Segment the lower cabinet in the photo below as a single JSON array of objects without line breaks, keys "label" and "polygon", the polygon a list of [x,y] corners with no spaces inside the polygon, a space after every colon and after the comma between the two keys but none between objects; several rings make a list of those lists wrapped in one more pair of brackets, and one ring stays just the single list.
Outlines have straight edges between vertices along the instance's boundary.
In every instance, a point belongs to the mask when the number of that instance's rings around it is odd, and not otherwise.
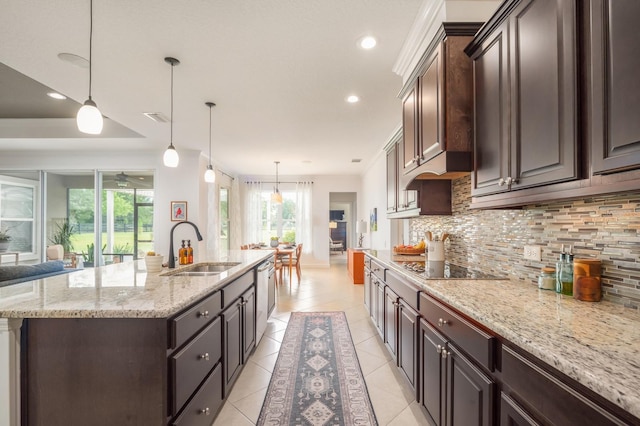
[{"label": "lower cabinet", "polygon": [[397,362],[400,370],[408,381],[411,386],[416,392],[416,396],[418,395],[417,391],[418,373],[418,354],[419,314],[404,300],[400,298],[398,306],[398,349]]},{"label": "lower cabinet", "polygon": [[384,321],[385,311],[384,307],[385,303],[385,297],[384,293],[385,283],[374,276],[372,279],[373,290],[372,288],[373,294],[372,301],[374,305],[372,318],[380,336],[384,339]]},{"label": "lower cabinet", "polygon": [[501,412],[500,421],[500,426],[538,426],[541,424],[536,421],[521,407],[511,398],[503,392],[501,393],[500,414]]},{"label": "lower cabinet", "polygon": [[494,424],[494,399],[496,384],[491,378],[480,370],[449,341],[424,320],[420,320],[421,348],[421,406],[433,424],[438,425],[479,425],[486,426]]},{"label": "lower cabinet", "polygon": [[249,355],[255,344],[255,288],[251,287],[238,299],[234,302],[222,313],[223,333],[223,341],[224,353],[223,357],[224,371],[224,397],[227,397],[233,384],[241,371]]},{"label": "lower cabinet", "polygon": [[223,402],[222,386],[223,368],[220,362],[207,378],[198,392],[172,424],[175,426],[210,426],[214,419]]},{"label": "lower cabinet", "polygon": [[371,287],[372,289],[371,282],[371,270],[365,266],[364,271],[364,293],[363,291],[364,304],[367,311],[371,316]]},{"label": "lower cabinet", "polygon": [[397,338],[398,330],[398,315],[399,297],[387,286],[384,291],[384,343],[395,362],[397,362],[398,342]]}]

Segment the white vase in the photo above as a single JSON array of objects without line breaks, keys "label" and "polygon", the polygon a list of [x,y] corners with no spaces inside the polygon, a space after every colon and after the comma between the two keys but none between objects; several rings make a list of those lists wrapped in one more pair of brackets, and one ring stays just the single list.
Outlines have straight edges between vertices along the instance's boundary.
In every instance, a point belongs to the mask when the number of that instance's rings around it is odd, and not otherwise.
[{"label": "white vase", "polygon": [[5,242],[0,242],[0,252],[4,252],[8,250],[10,243],[10,241],[3,241]]}]

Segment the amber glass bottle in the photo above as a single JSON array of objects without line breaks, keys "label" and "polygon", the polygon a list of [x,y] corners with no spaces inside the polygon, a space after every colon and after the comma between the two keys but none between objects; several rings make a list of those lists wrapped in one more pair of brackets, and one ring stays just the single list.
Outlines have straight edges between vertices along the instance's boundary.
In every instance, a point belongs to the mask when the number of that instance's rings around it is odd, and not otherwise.
[{"label": "amber glass bottle", "polygon": [[185,246],[185,240],[182,240],[181,247],[179,250],[179,264],[182,265],[186,265],[188,262],[187,249]]},{"label": "amber glass bottle", "polygon": [[191,241],[189,240],[187,240],[187,264],[193,264],[193,248],[191,245]]}]

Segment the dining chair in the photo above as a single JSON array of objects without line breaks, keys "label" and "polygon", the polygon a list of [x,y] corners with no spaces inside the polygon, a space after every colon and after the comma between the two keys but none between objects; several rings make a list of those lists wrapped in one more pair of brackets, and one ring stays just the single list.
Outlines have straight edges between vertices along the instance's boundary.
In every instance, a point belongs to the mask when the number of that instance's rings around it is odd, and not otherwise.
[{"label": "dining chair", "polygon": [[275,250],[274,260],[275,278],[275,283],[277,287],[283,280],[283,265],[282,258],[279,254],[279,251],[277,247],[273,250]]},{"label": "dining chair", "polygon": [[241,245],[241,250],[248,250],[249,248],[249,246],[247,245]]},{"label": "dining chair", "polygon": [[298,281],[298,283],[300,283],[301,275],[301,266],[300,262],[302,251],[303,244],[299,243],[296,247],[295,255],[292,261],[293,262],[292,266],[295,267],[297,275]]}]

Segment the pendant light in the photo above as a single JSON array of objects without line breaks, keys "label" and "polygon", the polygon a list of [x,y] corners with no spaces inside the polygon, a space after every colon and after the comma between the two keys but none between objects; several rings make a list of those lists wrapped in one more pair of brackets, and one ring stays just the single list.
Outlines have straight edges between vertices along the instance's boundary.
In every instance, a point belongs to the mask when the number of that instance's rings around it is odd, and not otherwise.
[{"label": "pendant light", "polygon": [[171,102],[170,125],[170,144],[164,153],[163,160],[165,166],[170,167],[177,167],[179,163],[179,156],[174,146],[172,141],[173,137],[173,68],[181,62],[177,59],[172,57],[165,57],[164,60],[171,65]]},{"label": "pendant light", "polygon": [[90,15],[89,60],[89,96],[77,113],[77,126],[79,131],[89,134],[100,134],[103,127],[103,119],[102,115],[98,109],[96,104],[92,99],[91,93],[92,81],[92,44],[93,22],[93,1],[90,0]]},{"label": "pendant light", "polygon": [[209,113],[210,117],[209,130],[209,163],[205,172],[204,177],[205,182],[210,183],[214,183],[216,177],[211,162],[211,142],[212,112],[212,107],[216,106],[216,104],[212,102],[206,102],[205,105],[209,107],[210,112]]},{"label": "pendant light", "polygon": [[276,204],[281,204],[283,200],[282,195],[279,191],[278,186],[278,169],[279,161],[275,161],[276,167],[276,179],[274,191],[271,195],[271,202],[275,203]]}]

